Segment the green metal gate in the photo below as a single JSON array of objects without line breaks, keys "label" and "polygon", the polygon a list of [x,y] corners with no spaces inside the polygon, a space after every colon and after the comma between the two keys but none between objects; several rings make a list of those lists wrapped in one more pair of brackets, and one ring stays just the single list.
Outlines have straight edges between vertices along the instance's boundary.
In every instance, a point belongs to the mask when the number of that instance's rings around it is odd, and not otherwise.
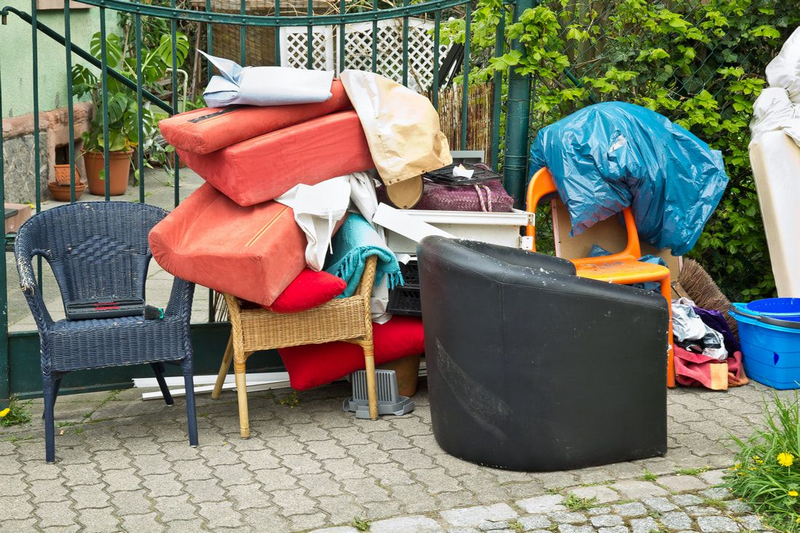
[{"label": "green metal gate", "polygon": [[[207,52],[214,54],[215,34],[222,28],[239,28],[239,62],[245,65],[248,43],[247,35],[265,28],[306,28],[307,67],[313,67],[314,28],[337,27],[339,65],[345,65],[347,25],[358,23],[372,23],[371,68],[376,72],[378,64],[378,24],[392,19],[402,25],[402,83],[407,84],[409,77],[409,21],[411,17],[422,17],[433,21],[433,74],[430,92],[434,106],[439,106],[440,30],[443,20],[458,14],[465,20],[464,57],[461,80],[462,88],[461,147],[469,147],[467,123],[470,71],[470,18],[473,0],[432,0],[425,2],[402,1],[401,5],[391,5],[382,0],[338,0],[338,13],[317,15],[314,11],[314,0],[307,0],[306,14],[289,14],[289,7],[275,0],[270,15],[249,15],[247,0],[238,0],[238,10],[214,11],[211,0],[195,0],[194,9],[179,8],[174,0],[163,6],[142,0],[83,0],[84,4],[99,8],[99,42],[93,42],[89,51],[74,44],[71,35],[73,9],[68,1],[64,2],[63,15],[64,30],[62,34],[40,22],[37,0],[31,0],[29,13],[11,6],[0,10],[3,27],[11,16],[30,26],[30,41],[20,43],[15,53],[29,53],[32,85],[35,194],[35,211],[41,211],[39,39],[53,40],[63,47],[65,70],[67,76],[66,99],[69,133],[68,151],[71,202],[75,201],[75,87],[70,73],[77,62],[99,72],[99,111],[102,115],[102,145],[105,158],[105,176],[109,175],[109,148],[115,141],[109,127],[110,119],[116,119],[119,103],[109,92],[109,87],[124,87],[135,101],[135,123],[127,124],[142,144],[147,138],[153,108],[170,115],[179,109],[180,86],[177,75],[172,75],[167,97],[163,99],[149,90],[146,81],[149,67],[146,57],[143,65],[143,42],[152,37],[147,30],[156,22],[166,29],[159,51],[171,62],[171,73],[177,73],[182,44],[179,39],[178,25],[197,24],[198,40],[204,38]],[[497,167],[499,157],[501,108],[506,105],[504,172],[506,188],[520,203],[525,181],[531,89],[530,78],[512,72],[507,79],[507,100],[502,97],[505,83],[500,72],[493,77],[493,122],[491,126],[491,162]],[[8,333],[8,292],[17,290],[16,274],[7,276],[5,269],[0,269],[0,408],[14,395],[27,398],[41,393],[37,335],[35,331]],[[228,324],[215,321],[214,298],[209,298],[209,323],[193,324],[196,373],[215,373],[228,336]],[[66,376],[62,392],[71,392],[130,386],[130,378],[150,369],[123,368],[77,373]],[[134,57],[120,59],[113,44],[118,41],[108,23],[111,15],[132,17]],[[525,9],[534,6],[534,0],[518,0],[507,4],[516,20]],[[181,169],[176,157],[174,164],[174,206],[180,202]],[[519,43],[506,43],[501,29],[497,35],[495,55],[499,57]],[[3,140],[0,135],[0,197],[4,202]],[[146,202],[148,195],[143,177],[140,173],[137,201]],[[135,155],[135,169],[145,169],[145,152],[140,148]],[[262,360],[261,368],[279,366],[279,360],[268,353]],[[274,39],[275,64],[281,64],[281,51],[279,40]],[[4,88],[0,85],[0,116],[6,115],[3,105]],[[109,182],[105,180],[105,200],[110,202]],[[41,259],[38,266],[38,278],[42,284]],[[56,291],[57,287],[41,287],[45,291]]]}]

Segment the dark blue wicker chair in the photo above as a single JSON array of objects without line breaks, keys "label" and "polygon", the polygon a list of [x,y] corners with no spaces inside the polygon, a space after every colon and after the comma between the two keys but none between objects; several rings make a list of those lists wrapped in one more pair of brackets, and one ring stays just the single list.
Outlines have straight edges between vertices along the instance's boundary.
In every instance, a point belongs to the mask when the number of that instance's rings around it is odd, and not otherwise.
[{"label": "dark blue wicker chair", "polygon": [[149,363],[153,368],[167,404],[174,404],[163,377],[164,362],[180,364],[184,375],[190,444],[195,447],[198,442],[193,382],[193,359],[189,328],[194,285],[176,277],[163,320],[145,320],[142,316],[102,319],[53,321],[45,305],[35,277],[31,259],[39,254],[48,261],[58,283],[64,303],[97,298],[144,298],[146,277],[151,255],[148,242],[148,231],[167,215],[165,211],[153,206],[123,202],[85,202],[54,208],[35,215],[20,228],[16,238],[15,253],[21,285],[40,333],[47,462],[54,462],[54,405],[62,377],[71,371]]}]

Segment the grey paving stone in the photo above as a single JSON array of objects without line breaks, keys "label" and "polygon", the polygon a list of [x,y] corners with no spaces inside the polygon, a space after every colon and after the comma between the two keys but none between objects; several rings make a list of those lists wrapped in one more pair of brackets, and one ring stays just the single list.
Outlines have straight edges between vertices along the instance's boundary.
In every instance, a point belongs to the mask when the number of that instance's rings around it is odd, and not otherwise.
[{"label": "grey paving stone", "polygon": [[693,517],[721,515],[723,513],[715,507],[704,505],[699,505],[697,506],[690,506],[685,508],[686,513]]},{"label": "grey paving stone", "polygon": [[731,512],[737,514],[742,514],[749,513],[753,511],[752,507],[743,501],[738,499],[733,500],[729,500],[724,502],[726,508]]},{"label": "grey paving stone", "polygon": [[587,522],[587,517],[581,513],[575,512],[559,511],[548,515],[549,518],[554,522],[558,524],[581,524]]},{"label": "grey paving stone", "polygon": [[127,515],[123,517],[123,530],[127,532],[141,532],[145,531],[149,532],[154,531],[165,531],[165,527],[158,522],[156,512],[151,513]]},{"label": "grey paving stone", "polygon": [[27,493],[21,496],[8,496],[0,494],[0,508],[3,512],[3,516],[4,520],[23,520],[29,518],[34,507],[30,502],[30,497]]},{"label": "grey paving stone", "polygon": [[672,498],[673,502],[680,506],[689,506],[698,505],[702,503],[703,499],[693,494],[684,494],[680,495],[677,495]]},{"label": "grey paving stone", "polygon": [[337,527],[324,528],[320,529],[316,529],[308,533],[360,533],[356,528],[349,526],[335,526]]},{"label": "grey paving stone", "polygon": [[735,533],[739,531],[739,526],[730,518],[722,516],[702,516],[697,518],[697,522],[700,529],[705,533]]},{"label": "grey paving stone", "polygon": [[518,519],[518,521],[523,527],[525,531],[531,530],[542,529],[547,529],[551,527],[551,522],[546,516],[542,515],[533,515],[531,516],[525,516]]},{"label": "grey paving stone", "polygon": [[657,483],[671,492],[677,492],[675,493],[694,491],[705,489],[708,487],[707,483],[698,477],[686,475],[675,475],[673,476],[663,476],[658,478]]},{"label": "grey paving stone", "polygon": [[185,520],[196,518],[198,508],[189,501],[189,495],[182,494],[178,496],[166,496],[157,499],[157,508],[163,522],[169,522]]},{"label": "grey paving stone", "polygon": [[742,528],[746,531],[757,531],[770,530],[769,526],[766,526],[758,516],[754,515],[746,515],[737,518]]},{"label": "grey paving stone", "polygon": [[630,522],[630,526],[633,533],[651,533],[660,529],[656,521],[651,517],[646,518],[642,518],[632,519]]},{"label": "grey paving stone", "polygon": [[198,513],[207,520],[209,528],[213,530],[217,530],[223,527],[236,528],[242,525],[241,514],[235,511],[232,503],[228,501],[219,501],[217,502],[208,502],[200,503]]},{"label": "grey paving stone", "polygon": [[75,509],[79,510],[92,508],[97,509],[103,508],[109,505],[110,495],[106,492],[104,484],[96,484],[94,485],[82,485],[74,487],[70,494],[71,498],[75,501]]},{"label": "grey paving stone", "polygon": [[733,496],[732,492],[728,488],[722,487],[714,487],[700,492],[700,495],[706,498],[714,500],[726,500],[732,498]]},{"label": "grey paving stone", "polygon": [[591,524],[596,527],[608,527],[621,526],[623,525],[623,521],[621,517],[617,515],[610,515],[600,515],[591,517],[590,520]]},{"label": "grey paving stone", "polygon": [[289,490],[280,490],[272,491],[272,501],[277,505],[281,507],[284,516],[290,517],[297,514],[307,514],[312,512],[316,506],[316,502],[312,499],[305,496],[303,489],[293,489]]},{"label": "grey paving stone", "polygon": [[372,522],[369,531],[373,533],[439,533],[443,531],[442,527],[434,520],[430,518],[422,516],[410,516],[408,517],[394,518]]},{"label": "grey paving stone", "polygon": [[478,526],[484,522],[489,521],[495,521],[515,519],[519,516],[510,506],[504,503],[500,503],[492,505],[471,507],[462,509],[457,509],[441,512],[441,517],[451,525],[456,526],[470,527]]},{"label": "grey paving stone", "polygon": [[[37,480],[29,482],[28,489],[33,497],[33,503],[37,504],[44,502],[56,502],[65,500],[69,489],[65,487],[62,479],[55,479],[53,480]],[[4,490],[3,486],[0,490]]]},{"label": "grey paving stone", "polygon": [[659,521],[666,527],[673,530],[688,530],[692,528],[692,520],[684,511],[675,511],[662,514]]},{"label": "grey paving stone", "polygon": [[451,528],[447,529],[447,533],[481,533],[479,529],[471,527],[459,527],[457,528]]},{"label": "grey paving stone", "polygon": [[582,525],[560,524],[558,528],[559,533],[594,533],[595,531],[593,527],[588,525]]},{"label": "grey paving stone", "polygon": [[646,481],[628,480],[623,480],[612,484],[611,488],[621,493],[624,498],[635,500],[640,499],[657,496],[663,496],[667,495],[667,491],[654,483]]},{"label": "grey paving stone", "polygon": [[[390,496],[388,492],[377,484],[373,478],[361,478],[359,479],[351,479],[343,480],[341,484],[344,489],[356,498],[360,503],[373,502],[381,502],[390,500]],[[333,496],[344,494],[341,491]]]},{"label": "grey paving stone", "polygon": [[579,498],[592,499],[596,499],[596,503],[601,504],[617,501],[621,498],[617,492],[606,486],[589,486],[587,487],[580,487],[570,490],[569,492]]},{"label": "grey paving stone", "polygon": [[167,525],[169,533],[195,533],[199,531],[209,531],[204,525],[204,521],[200,518],[196,518],[191,520],[178,520],[170,521]]},{"label": "grey paving stone", "polygon": [[218,479],[210,479],[208,480],[190,481],[183,483],[183,490],[191,496],[194,503],[213,502],[224,499],[224,491],[219,485]]},{"label": "grey paving stone", "polygon": [[628,533],[630,529],[626,526],[614,526],[612,527],[602,527],[598,529],[598,533]]},{"label": "grey paving stone", "polygon": [[677,509],[677,506],[671,502],[667,498],[661,497],[654,498],[647,498],[642,501],[646,506],[658,512],[666,512],[671,511]]},{"label": "grey paving stone", "polygon": [[636,502],[632,502],[630,503],[614,505],[613,504],[612,508],[615,512],[621,516],[626,517],[635,517],[644,516],[647,514],[647,510],[643,504]]},{"label": "grey paving stone", "polygon": [[110,501],[113,507],[117,510],[117,514],[121,516],[129,514],[141,514],[151,512],[151,505],[150,501],[146,496],[146,491],[143,489],[133,491],[123,491],[112,493]]},{"label": "grey paving stone", "polygon": [[327,519],[326,515],[321,512],[316,513],[296,515],[289,517],[290,526],[284,531],[303,531],[309,529],[317,528],[325,524]]},{"label": "grey paving stone", "polygon": [[33,512],[39,519],[39,527],[44,528],[52,526],[71,526],[75,523],[77,516],[75,512],[70,507],[70,502],[66,501],[60,502],[45,502],[37,504]]},{"label": "grey paving stone", "polygon": [[101,532],[118,531],[120,526],[120,520],[113,515],[113,508],[109,506],[104,508],[94,509],[83,509],[79,514],[78,519],[82,527],[82,531],[88,532]]},{"label": "grey paving stone", "polygon": [[717,470],[710,470],[699,474],[699,477],[705,481],[709,485],[714,486],[723,484],[724,482],[723,477],[727,471],[723,469],[719,469]]},{"label": "grey paving stone", "polygon": [[565,498],[561,495],[545,495],[517,501],[516,505],[521,508],[527,513],[531,514],[540,513],[549,513],[559,511],[563,511],[566,509],[562,504]]}]

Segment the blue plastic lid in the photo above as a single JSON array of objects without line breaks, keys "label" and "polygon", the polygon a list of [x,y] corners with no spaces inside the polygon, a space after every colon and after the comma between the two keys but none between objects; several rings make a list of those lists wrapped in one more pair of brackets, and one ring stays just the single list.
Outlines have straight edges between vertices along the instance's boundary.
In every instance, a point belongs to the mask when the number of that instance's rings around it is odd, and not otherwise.
[{"label": "blue plastic lid", "polygon": [[754,314],[760,314],[777,317],[800,316],[800,298],[771,298],[753,301],[745,305],[745,309]]}]

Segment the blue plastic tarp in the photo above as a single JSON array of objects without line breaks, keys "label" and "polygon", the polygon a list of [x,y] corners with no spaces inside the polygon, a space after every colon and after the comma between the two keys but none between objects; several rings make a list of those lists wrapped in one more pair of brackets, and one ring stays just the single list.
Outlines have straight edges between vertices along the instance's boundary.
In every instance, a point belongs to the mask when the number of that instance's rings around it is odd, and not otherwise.
[{"label": "blue plastic tarp", "polygon": [[610,102],[589,106],[539,131],[531,149],[530,176],[541,167],[547,167],[552,174],[560,196],[570,214],[573,234],[578,235],[595,224],[631,206],[640,238],[660,248],[671,248],[673,255],[683,255],[694,246],[722,196],[728,181],[720,151],[714,150],[690,132],[651,110],[628,103]]}]

